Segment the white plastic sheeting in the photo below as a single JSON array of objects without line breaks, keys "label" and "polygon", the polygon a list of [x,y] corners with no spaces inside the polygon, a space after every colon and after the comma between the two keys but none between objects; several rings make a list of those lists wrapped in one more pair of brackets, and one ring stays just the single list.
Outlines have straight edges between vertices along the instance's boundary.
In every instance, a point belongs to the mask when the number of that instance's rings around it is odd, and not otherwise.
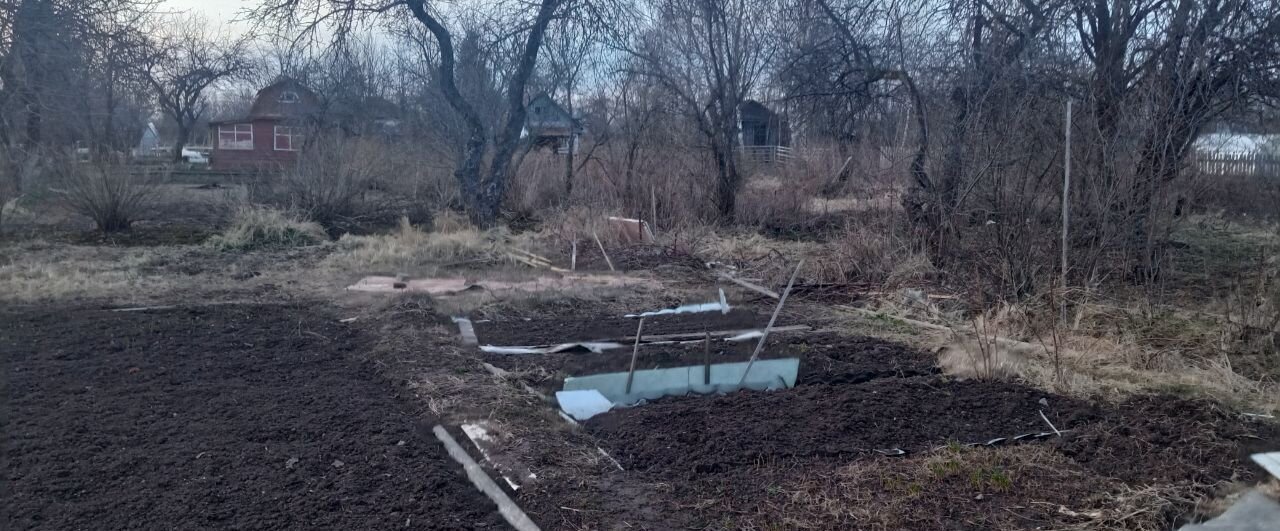
[{"label": "white plastic sheeting", "polygon": [[556,392],[557,401],[563,411],[578,421],[584,421],[596,415],[609,411],[615,405],[598,391],[593,389],[587,390],[563,391]]},{"label": "white plastic sheeting", "polygon": [[712,302],[679,306],[679,307],[641,313],[639,314],[630,314],[623,316],[629,318],[638,318],[691,313],[700,313],[718,311],[726,315],[731,309],[723,289],[719,289],[719,300]]},{"label": "white plastic sheeting", "polygon": [[707,367],[703,365],[635,371],[630,393],[626,389],[628,372],[620,372],[565,378],[564,391],[595,390],[615,404],[631,405],[643,400],[652,400],[666,396],[680,396],[692,393],[704,394],[715,393],[726,393],[742,389],[769,390],[794,387],[798,373],[799,358],[757,360],[744,380],[743,375],[749,364],[745,362],[716,364],[711,365],[708,379]]}]

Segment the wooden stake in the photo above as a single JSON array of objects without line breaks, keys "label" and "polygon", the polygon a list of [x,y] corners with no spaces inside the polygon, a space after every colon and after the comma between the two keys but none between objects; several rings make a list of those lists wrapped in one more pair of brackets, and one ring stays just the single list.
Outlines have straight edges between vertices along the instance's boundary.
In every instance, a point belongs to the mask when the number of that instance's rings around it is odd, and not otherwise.
[{"label": "wooden stake", "polygon": [[598,246],[602,253],[611,272],[612,271],[616,271],[597,233],[593,230],[593,237]]},{"label": "wooden stake", "polygon": [[750,358],[747,366],[739,383],[739,387],[743,384],[751,368],[762,350],[780,312],[791,290],[798,273],[804,264],[804,260],[801,260],[797,265],[791,276],[785,289],[781,296],[777,305],[757,345]]},{"label": "wooden stake", "polygon": [[656,195],[655,186],[651,185],[650,204],[651,202],[650,236],[652,242],[653,232],[657,230],[656,223]]},{"label": "wooden stake", "polygon": [[633,354],[631,360],[628,376],[625,388],[625,393],[629,395],[631,391],[638,354],[638,349],[641,339],[641,335],[643,327],[644,319],[642,316],[639,320],[635,341],[633,348]]},{"label": "wooden stake", "polygon": [[576,239],[571,244],[571,271],[576,271],[576,258],[577,252]]},{"label": "wooden stake", "polygon": [[1068,268],[1069,205],[1071,162],[1071,134],[1072,102],[1069,98],[1066,105],[1066,112],[1064,130],[1065,141],[1064,156],[1064,170],[1062,204],[1062,210],[1060,282],[1060,321],[1065,326],[1067,318],[1067,305],[1066,296]]},{"label": "wooden stake", "polygon": [[704,343],[704,385],[710,385],[711,360],[710,354],[711,344],[711,337],[709,332],[704,329],[705,336]]}]

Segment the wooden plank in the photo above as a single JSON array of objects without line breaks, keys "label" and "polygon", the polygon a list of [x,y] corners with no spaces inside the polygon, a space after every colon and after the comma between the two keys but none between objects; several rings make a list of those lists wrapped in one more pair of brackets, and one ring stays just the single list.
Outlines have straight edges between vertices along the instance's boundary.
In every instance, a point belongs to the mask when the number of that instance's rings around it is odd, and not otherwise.
[{"label": "wooden plank", "polygon": [[450,457],[463,466],[467,476],[474,486],[493,501],[506,521],[515,529],[519,531],[539,531],[539,527],[527,516],[483,470],[480,466],[456,441],[443,426],[437,425],[433,428],[434,435],[445,447]]},{"label": "wooden plank", "polygon": [[748,289],[775,299],[779,299],[781,296],[777,293],[762,286],[736,278],[722,272],[718,272],[719,277],[723,279]]},{"label": "wooden plank", "polygon": [[[741,330],[695,331],[689,331],[689,333],[649,335],[645,335],[643,343],[692,342],[697,342],[704,339],[708,335],[713,338],[731,338],[737,335],[752,333],[764,329],[747,329]],[[774,326],[773,333],[786,333],[786,331],[806,331],[813,330],[813,326],[805,325],[791,325],[789,326]],[[618,338],[594,340],[590,343],[617,343],[630,342],[635,339],[634,335],[628,335],[624,338]]]}]

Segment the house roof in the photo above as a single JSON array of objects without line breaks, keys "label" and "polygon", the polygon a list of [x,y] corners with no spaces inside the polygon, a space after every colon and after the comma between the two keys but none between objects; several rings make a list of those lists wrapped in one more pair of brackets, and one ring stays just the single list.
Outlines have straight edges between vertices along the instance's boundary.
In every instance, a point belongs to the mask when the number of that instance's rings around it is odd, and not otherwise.
[{"label": "house roof", "polygon": [[319,98],[315,93],[293,78],[281,77],[277,81],[258,91],[247,118],[251,120],[273,118],[302,118],[314,115],[319,107]]},{"label": "house roof", "polygon": [[741,103],[738,110],[742,121],[754,121],[765,122],[774,118],[777,114],[761,103],[754,100],[746,100]]},{"label": "house roof", "polygon": [[1211,133],[1203,135],[1195,140],[1194,145],[1196,151],[1228,155],[1243,155],[1280,153],[1280,135],[1227,133]]},{"label": "house roof", "polygon": [[582,127],[578,120],[574,119],[568,112],[545,93],[540,93],[532,98],[527,106],[526,127],[535,134],[545,132],[567,133],[570,128],[580,132]]}]

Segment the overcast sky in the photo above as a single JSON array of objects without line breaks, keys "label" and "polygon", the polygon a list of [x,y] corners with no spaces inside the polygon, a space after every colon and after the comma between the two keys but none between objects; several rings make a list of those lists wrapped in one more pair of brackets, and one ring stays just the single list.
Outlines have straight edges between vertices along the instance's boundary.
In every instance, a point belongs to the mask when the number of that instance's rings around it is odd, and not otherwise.
[{"label": "overcast sky", "polygon": [[221,25],[226,29],[232,31],[244,31],[248,25],[244,22],[233,22],[240,16],[239,12],[244,9],[256,6],[260,0],[164,0],[164,6],[175,11],[185,11],[203,14],[212,24]]}]

